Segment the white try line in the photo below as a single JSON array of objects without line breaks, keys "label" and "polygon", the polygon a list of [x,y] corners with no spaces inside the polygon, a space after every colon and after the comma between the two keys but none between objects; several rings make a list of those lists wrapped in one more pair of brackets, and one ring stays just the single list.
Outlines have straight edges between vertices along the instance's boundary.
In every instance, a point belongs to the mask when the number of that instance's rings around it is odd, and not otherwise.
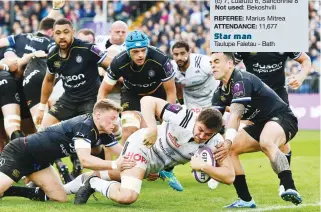
[{"label": "white try line", "polygon": [[[241,209],[237,211],[244,212],[251,212],[272,211],[282,209],[297,209],[305,207],[314,206],[320,206],[321,204],[321,203],[317,203],[313,204],[301,204],[298,206],[293,205],[289,206],[273,206],[260,208],[260,207],[253,209]],[[228,210],[225,212],[236,212],[237,208],[235,211],[235,209],[233,210]]]}]

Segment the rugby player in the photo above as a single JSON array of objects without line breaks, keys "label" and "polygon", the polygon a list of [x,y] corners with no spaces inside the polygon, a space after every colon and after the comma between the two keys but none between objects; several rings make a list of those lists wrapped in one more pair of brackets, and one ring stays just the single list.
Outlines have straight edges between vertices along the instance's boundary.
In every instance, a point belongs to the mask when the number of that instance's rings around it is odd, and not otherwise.
[{"label": "rugby player", "polygon": [[[144,96],[154,96],[162,99],[166,99],[171,103],[176,103],[176,92],[174,78],[175,72],[174,72],[169,58],[162,52],[158,49],[149,45],[149,39],[146,34],[141,31],[136,30],[131,32],[128,34],[125,42],[126,50],[116,56],[112,61],[99,90],[98,99],[102,98],[106,98],[113,88],[119,78],[123,77],[123,85],[121,89],[121,104],[124,110],[121,116],[122,135],[121,144],[125,142],[130,135],[142,127],[146,126],[140,114],[140,99]],[[168,169],[169,173],[163,173],[166,174],[169,180],[170,185],[180,192],[183,188],[172,172]]]},{"label": "rugby player", "polygon": [[[95,103],[100,83],[98,72],[98,64],[106,68],[109,66],[111,59],[95,45],[87,43],[73,37],[74,33],[74,30],[71,23],[68,19],[59,19],[54,24],[54,37],[56,45],[50,52],[47,58],[47,62],[48,70],[43,81],[41,93],[41,102],[39,105],[36,121],[43,128],[50,126],[63,120],[66,120],[81,114],[91,113]],[[44,116],[44,110],[48,101],[48,99],[52,91],[55,80],[55,74],[58,74],[62,81],[65,92],[63,94],[59,99],[50,109],[48,113]],[[58,167],[60,172],[65,174],[64,180],[68,182],[72,179],[68,179],[67,168],[61,161],[58,161]]]},{"label": "rugby player", "polygon": [[[184,164],[192,160],[191,164],[192,169],[204,171],[213,178],[223,183],[230,184],[234,181],[234,171],[229,157],[217,162],[218,166],[214,167],[201,162],[199,158],[191,156],[202,146],[207,146],[213,150],[223,144],[223,139],[221,135],[217,133],[222,126],[222,117],[219,111],[211,108],[202,110],[198,117],[190,110],[183,106],[171,104],[164,100],[149,96],[141,98],[141,111],[148,128],[141,129],[132,134],[125,143],[122,155],[135,159],[136,165],[132,168],[120,172],[121,183],[114,181],[105,181],[93,175],[87,179],[75,196],[75,204],[81,204],[86,203],[90,195],[96,191],[110,199],[121,204],[131,204],[137,200],[141,189],[142,180],[148,177],[150,173],[157,173],[167,167],[173,167],[180,164]],[[155,116],[157,116],[165,121],[165,124],[157,126]]]},{"label": "rugby player", "polygon": [[[97,102],[94,107],[92,114],[81,115],[47,128],[42,131],[23,138],[19,138],[12,141],[5,147],[0,159],[0,196],[20,196],[35,200],[45,201],[49,199],[61,202],[67,201],[67,197],[59,177],[50,163],[56,159],[68,156],[72,153],[77,153],[82,164],[86,168],[95,170],[120,169],[132,168],[136,162],[132,160],[127,160],[121,157],[116,161],[107,161],[91,155],[91,151],[100,148],[100,143],[113,149],[118,148],[118,143],[111,134],[114,127],[114,123],[123,109],[114,102],[106,99]],[[18,182],[22,176],[28,176],[39,188],[32,188],[11,186],[14,182]]]},{"label": "rugby player", "polygon": [[[213,96],[212,104],[223,112],[227,106],[230,106],[230,115],[225,136],[224,146],[215,155],[217,159],[224,158],[228,152],[232,160],[236,177],[234,183],[239,199],[225,207],[232,208],[244,207],[251,208],[257,207],[254,201],[249,194],[245,180],[244,171],[239,160],[239,155],[243,153],[263,151],[269,159],[273,170],[277,175],[285,189],[280,197],[286,201],[290,201],[295,204],[300,204],[302,200],[294,184],[290,167],[285,155],[278,148],[290,141],[296,134],[298,130],[298,123],[296,118],[287,104],[269,87],[253,74],[246,72],[242,72],[235,69],[235,59],[233,53],[221,53],[215,52],[212,53],[210,62],[215,79],[222,81]],[[248,120],[254,123],[245,127],[237,132],[241,119]]]},{"label": "rugby player", "polygon": [[[235,52],[234,55],[236,60],[236,64],[243,62],[246,68],[246,71],[252,73],[258,77],[266,84],[275,91],[280,98],[286,103],[289,104],[287,88],[287,85],[293,89],[298,89],[302,84],[305,79],[311,70],[311,59],[306,53],[302,52]],[[285,66],[288,59],[292,59],[296,61],[301,64],[302,71],[296,75],[292,75],[288,77],[288,83],[286,86],[285,70]],[[289,142],[279,148],[285,154],[290,166],[292,153]],[[284,187],[280,181],[279,192],[280,196],[284,191]],[[242,186],[245,188],[248,186]],[[242,183],[246,183],[246,181]]]},{"label": "rugby player", "polygon": [[[202,108],[211,106],[211,98],[208,98],[213,96],[215,90],[219,84],[219,81],[215,80],[209,63],[210,57],[205,55],[199,54],[190,53],[190,47],[188,43],[184,41],[176,41],[172,47],[172,54],[173,58],[172,63],[175,73],[175,78],[177,94],[177,97],[180,103],[186,105],[187,108],[193,110],[196,115],[202,110]],[[215,180],[211,179],[208,184],[211,189],[217,188],[218,184]],[[160,172],[162,178],[163,176],[164,172]]]}]

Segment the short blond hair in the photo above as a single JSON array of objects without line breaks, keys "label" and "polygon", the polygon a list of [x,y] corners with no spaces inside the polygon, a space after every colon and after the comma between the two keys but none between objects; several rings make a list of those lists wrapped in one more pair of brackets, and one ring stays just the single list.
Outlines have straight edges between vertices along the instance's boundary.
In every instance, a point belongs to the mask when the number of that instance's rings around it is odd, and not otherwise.
[{"label": "short blond hair", "polygon": [[101,99],[97,101],[94,106],[93,111],[96,112],[98,110],[114,110],[118,112],[119,113],[121,113],[123,110],[123,108],[118,104],[114,101],[109,99]]}]

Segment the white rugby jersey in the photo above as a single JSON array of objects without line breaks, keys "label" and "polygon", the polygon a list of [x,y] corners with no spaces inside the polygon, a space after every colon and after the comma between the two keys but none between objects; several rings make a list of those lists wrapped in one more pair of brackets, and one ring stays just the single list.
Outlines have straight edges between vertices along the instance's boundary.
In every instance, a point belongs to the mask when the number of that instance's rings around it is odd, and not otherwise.
[{"label": "white rugby jersey", "polygon": [[148,128],[140,129],[127,139],[130,144],[127,151],[137,153],[141,152],[143,157],[146,157],[146,164],[142,163],[146,169],[145,178],[151,173],[157,173],[161,170],[189,162],[194,153],[202,146],[207,146],[211,149],[214,150],[217,144],[224,141],[222,135],[217,134],[204,143],[196,143],[193,139],[193,131],[196,120],[196,115],[190,110],[186,109],[186,106],[167,104],[163,110],[162,115],[162,119],[166,122],[163,124],[158,126],[158,136],[154,145],[149,150],[143,143],[144,137]]},{"label": "white rugby jersey", "polygon": [[215,80],[211,70],[210,63],[210,57],[201,54],[197,54],[191,53],[190,56],[190,65],[185,73],[180,71],[178,66],[174,60],[172,62],[173,67],[175,71],[175,82],[183,85],[183,95],[184,103],[189,109],[196,108],[200,108],[207,107],[211,106],[211,100],[215,90],[219,84],[219,81]]},{"label": "white rugby jersey", "polygon": [[[110,47],[106,48],[106,44],[107,42],[110,38],[110,37],[108,34],[107,36],[99,35],[100,36],[96,36],[95,41],[96,45],[102,50],[105,51]],[[117,45],[115,46],[120,46],[120,51],[122,51],[126,49],[125,47],[125,43],[121,44],[123,45]],[[114,43],[113,45],[115,45]]]}]

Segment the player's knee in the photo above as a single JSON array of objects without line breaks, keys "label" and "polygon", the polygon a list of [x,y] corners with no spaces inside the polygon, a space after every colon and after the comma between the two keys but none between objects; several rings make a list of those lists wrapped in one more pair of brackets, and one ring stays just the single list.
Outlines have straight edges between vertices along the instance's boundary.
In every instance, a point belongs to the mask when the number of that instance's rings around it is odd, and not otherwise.
[{"label": "player's knee", "polygon": [[271,148],[272,150],[275,146],[272,141],[262,138],[260,140],[260,146],[263,152],[267,152],[271,151]]},{"label": "player's knee", "polygon": [[139,129],[140,128],[132,127],[125,127],[121,130],[123,130],[123,133],[122,133],[125,138],[127,136],[128,137]]},{"label": "player's knee", "polygon": [[67,196],[65,193],[64,195],[58,194],[60,195],[56,195],[51,197],[48,195],[49,199],[52,200],[59,202],[67,202],[68,201]]},{"label": "player's knee", "polygon": [[118,203],[123,204],[129,205],[130,204],[134,203],[137,199],[138,196],[136,192],[132,190],[128,191],[125,192],[127,193],[124,193],[118,201]]}]

